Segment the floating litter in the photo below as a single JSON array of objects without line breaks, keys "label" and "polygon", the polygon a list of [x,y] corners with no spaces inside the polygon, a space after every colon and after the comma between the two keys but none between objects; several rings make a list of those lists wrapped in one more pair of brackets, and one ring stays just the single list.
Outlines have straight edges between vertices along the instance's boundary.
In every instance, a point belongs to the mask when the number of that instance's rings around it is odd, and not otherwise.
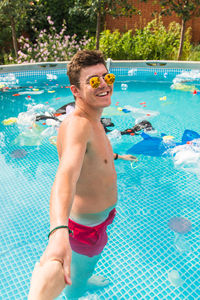
[{"label": "floating litter", "polygon": [[167,97],[165,96],[161,97],[160,98],[161,101],[166,101]]},{"label": "floating litter", "polygon": [[68,105],[67,107],[66,105],[66,115],[67,115],[71,114],[74,110],[75,109],[72,105]]},{"label": "floating litter", "polygon": [[131,111],[124,108],[121,110],[125,113],[129,113]]},{"label": "floating litter", "polygon": [[123,90],[127,90],[128,86],[127,84],[121,84],[121,89]]},{"label": "floating litter", "polygon": [[199,70],[192,70],[190,71],[184,71],[180,74],[176,75],[177,76],[173,79],[173,83],[177,83],[177,82],[179,83],[184,82],[182,83],[194,81],[199,81],[200,79],[200,74]]},{"label": "floating litter", "polygon": [[11,73],[8,74],[8,75],[1,77],[0,75],[0,84],[2,85],[6,85],[11,84],[9,85],[14,85],[19,83],[19,79],[16,79],[16,78],[15,74]]},{"label": "floating litter", "polygon": [[103,111],[103,116],[109,116],[122,115],[123,113],[123,112],[118,110],[117,107],[113,107],[109,106],[110,107],[105,107]]},{"label": "floating litter", "polygon": [[47,79],[50,80],[56,80],[57,79],[57,75],[51,74],[46,74]]},{"label": "floating litter", "polygon": [[113,131],[109,132],[107,136],[108,136],[109,140],[112,142],[116,142],[121,139],[121,132],[119,130],[115,129]]},{"label": "floating litter", "polygon": [[50,143],[56,146],[57,144],[57,136],[51,136],[49,139]]},{"label": "floating litter", "polygon": [[52,90],[54,91],[48,91],[48,93],[54,93],[56,91]]},{"label": "floating litter", "polygon": [[[124,108],[131,112],[131,113],[135,119],[135,123],[138,123],[142,121],[148,117],[154,117],[158,115],[160,113],[156,111],[152,111],[148,110],[148,111],[145,109],[133,107],[130,105],[125,105]],[[141,103],[143,104],[146,102]]]},{"label": "floating litter", "polygon": [[200,93],[200,91],[194,90],[193,93],[193,95],[199,95]]},{"label": "floating litter", "polygon": [[173,217],[169,220],[168,224],[169,228],[175,232],[183,234],[187,233],[191,230],[192,226],[191,222],[187,219],[182,217]]},{"label": "floating litter", "polygon": [[23,149],[18,149],[13,151],[12,150],[11,154],[10,154],[12,158],[16,159],[20,159],[26,156],[27,155],[27,151]]},{"label": "floating litter", "polygon": [[191,246],[188,241],[184,238],[184,236],[180,234],[176,234],[174,241],[174,245],[177,251],[181,253],[188,254],[192,253],[191,252]]},{"label": "floating litter", "polygon": [[182,286],[183,282],[179,273],[177,270],[171,270],[168,274],[168,279],[170,282],[174,287],[178,287]]},{"label": "floating litter", "polygon": [[182,170],[195,174],[199,179],[200,177],[200,138],[198,138],[191,141],[187,141],[186,144],[175,147],[172,152],[174,165],[179,168],[184,169]]},{"label": "floating litter", "polygon": [[164,142],[168,142],[174,139],[174,136],[169,136],[165,135],[167,136],[163,136],[163,140]]},{"label": "floating litter", "polygon": [[128,71],[128,76],[132,76],[136,74],[137,70],[136,67],[135,69],[132,69]]},{"label": "floating litter", "polygon": [[19,95],[39,95],[45,92],[43,91],[45,90],[32,90],[34,91],[27,90],[29,91],[19,92]]},{"label": "floating litter", "polygon": [[194,92],[192,91],[196,90],[196,87],[194,85],[190,85],[179,83],[181,82],[177,82],[173,84],[172,84],[170,88],[173,89],[183,91],[190,92]]},{"label": "floating litter", "polygon": [[11,117],[2,121],[3,125],[12,125],[12,124],[17,122],[17,118],[13,117]]},{"label": "floating litter", "polygon": [[38,132],[33,129],[29,129],[28,131],[25,131],[19,134],[18,137],[15,138],[14,143],[22,146],[39,146],[41,144],[43,137],[40,133],[39,129]]},{"label": "floating litter", "polygon": [[53,136],[51,135],[55,134],[55,129],[52,125],[51,127],[47,127],[46,129],[41,132],[41,136],[45,138],[46,137]]},{"label": "floating litter", "polygon": [[131,169],[133,170],[137,168],[138,168],[138,163],[136,166],[135,163],[137,161],[132,161],[131,164]]},{"label": "floating litter", "polygon": [[[138,162],[140,157],[142,156],[140,155],[136,157],[137,158],[130,162],[132,163],[129,165],[131,165],[131,169],[133,170],[139,167],[139,166]],[[135,164],[136,163],[138,164]]]}]

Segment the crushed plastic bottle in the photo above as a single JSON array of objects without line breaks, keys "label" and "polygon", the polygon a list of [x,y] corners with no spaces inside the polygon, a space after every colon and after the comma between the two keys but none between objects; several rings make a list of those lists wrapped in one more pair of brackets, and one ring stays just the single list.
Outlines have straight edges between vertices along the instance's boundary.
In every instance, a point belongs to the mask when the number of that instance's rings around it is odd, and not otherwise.
[{"label": "crushed plastic bottle", "polygon": [[183,281],[178,271],[176,270],[171,270],[168,274],[168,279],[173,286],[178,287],[182,286],[183,282]]}]

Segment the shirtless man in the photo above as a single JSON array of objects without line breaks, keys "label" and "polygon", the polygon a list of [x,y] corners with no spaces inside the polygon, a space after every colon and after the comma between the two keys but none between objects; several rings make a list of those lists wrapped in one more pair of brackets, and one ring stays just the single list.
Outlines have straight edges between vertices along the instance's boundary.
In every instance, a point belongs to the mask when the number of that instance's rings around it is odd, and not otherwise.
[{"label": "shirtless man", "polygon": [[[57,146],[59,158],[59,165],[51,193],[50,204],[50,232],[48,245],[41,259],[40,264],[43,265],[49,261],[56,261],[61,262],[64,272],[64,278],[67,286],[66,290],[67,296],[71,299],[81,296],[88,286],[104,286],[108,284],[108,280],[102,277],[92,276],[96,264],[107,241],[106,227],[113,221],[116,212],[115,207],[117,200],[117,178],[114,163],[114,159],[121,158],[134,161],[135,157],[127,155],[121,156],[114,154],[110,143],[106,135],[100,120],[103,109],[111,104],[111,97],[113,90],[114,74],[109,74],[102,54],[98,51],[83,50],[78,52],[72,59],[68,66],[68,74],[71,86],[71,92],[73,93],[76,103],[74,112],[63,121],[59,129],[57,141]],[[68,227],[73,232],[69,232]]]}]

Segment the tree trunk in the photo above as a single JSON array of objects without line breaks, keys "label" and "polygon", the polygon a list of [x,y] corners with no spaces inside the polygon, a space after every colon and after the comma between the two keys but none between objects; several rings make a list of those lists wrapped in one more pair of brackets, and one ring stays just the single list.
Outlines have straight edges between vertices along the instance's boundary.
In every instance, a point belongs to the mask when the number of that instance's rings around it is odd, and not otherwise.
[{"label": "tree trunk", "polygon": [[13,17],[11,17],[10,22],[11,20],[11,25],[12,35],[13,45],[15,53],[16,58],[18,58],[18,48],[17,43],[16,32],[15,25],[15,21]]},{"label": "tree trunk", "polygon": [[185,27],[186,23],[186,22],[183,18],[182,20],[181,29],[180,44],[178,54],[178,58],[176,59],[180,60],[182,55],[183,45],[184,41],[185,31],[186,25]]},{"label": "tree trunk", "polygon": [[96,30],[96,50],[100,49],[99,48],[100,33],[101,23],[101,0],[99,0],[98,3],[97,19]]}]

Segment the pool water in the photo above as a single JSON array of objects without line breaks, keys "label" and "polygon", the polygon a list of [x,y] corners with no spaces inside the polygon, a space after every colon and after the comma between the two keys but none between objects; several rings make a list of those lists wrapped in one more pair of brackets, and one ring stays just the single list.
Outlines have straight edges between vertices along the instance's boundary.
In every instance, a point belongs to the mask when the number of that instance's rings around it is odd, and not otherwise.
[{"label": "pool water", "polygon": [[[200,273],[199,255],[200,205],[200,174],[195,166],[199,165],[199,155],[198,140],[195,141],[197,146],[193,152],[191,143],[184,145],[181,155],[182,163],[178,165],[173,155],[168,152],[161,156],[134,154],[139,158],[136,163],[120,160],[115,161],[118,178],[119,201],[117,207],[118,212],[113,225],[109,230],[109,242],[104,251],[95,271],[111,280],[111,284],[103,289],[88,292],[82,299],[199,299]],[[27,299],[30,278],[35,262],[39,259],[47,244],[47,236],[49,229],[49,199],[50,191],[58,165],[57,149],[50,141],[51,136],[56,134],[56,129],[41,122],[33,126],[29,124],[31,113],[37,105],[42,104],[41,110],[56,109],[67,103],[73,101],[65,71],[61,70],[54,73],[33,74],[22,78],[18,73],[14,80],[4,79],[4,83],[9,89],[0,90],[0,121],[13,117],[19,118],[19,113],[29,111],[28,115],[23,115],[21,124],[13,123],[9,125],[0,124],[0,164],[1,168],[0,179],[0,241],[0,299]],[[113,69],[117,79],[115,85],[111,108],[105,109],[103,116],[110,117],[115,126],[111,129],[119,132],[134,126],[136,122],[147,119],[155,129],[150,135],[162,138],[162,134],[172,137],[173,141],[180,143],[185,128],[200,133],[200,95],[192,93],[200,88],[198,75],[186,84],[192,88],[188,92],[183,79],[178,89],[171,89],[173,79],[185,70],[153,70],[133,69],[127,70]],[[125,135],[117,137],[109,134],[114,151],[120,154],[126,154],[129,149],[143,140],[142,135]],[[136,109],[137,113],[121,111],[126,105]],[[63,294],[57,299],[66,299]],[[41,133],[50,128],[46,135]],[[190,161],[186,159],[188,152]]]}]

